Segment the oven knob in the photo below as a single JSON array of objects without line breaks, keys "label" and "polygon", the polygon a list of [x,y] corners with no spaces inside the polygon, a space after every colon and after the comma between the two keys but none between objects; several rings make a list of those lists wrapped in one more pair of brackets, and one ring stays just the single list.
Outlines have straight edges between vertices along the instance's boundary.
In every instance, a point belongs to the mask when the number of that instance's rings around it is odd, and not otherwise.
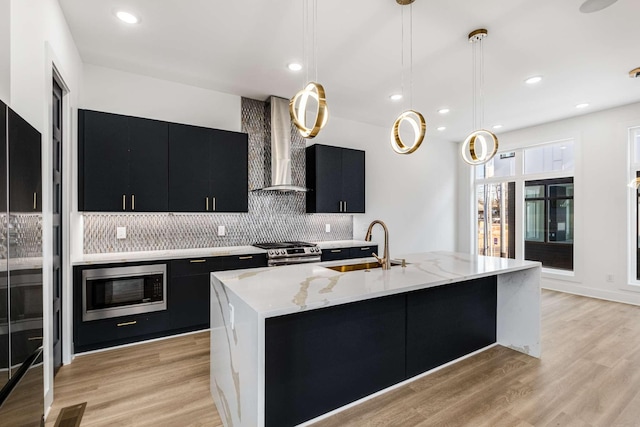
[{"label": "oven knob", "polygon": [[274,251],[273,250],[269,250],[268,253],[269,256],[274,255]]}]

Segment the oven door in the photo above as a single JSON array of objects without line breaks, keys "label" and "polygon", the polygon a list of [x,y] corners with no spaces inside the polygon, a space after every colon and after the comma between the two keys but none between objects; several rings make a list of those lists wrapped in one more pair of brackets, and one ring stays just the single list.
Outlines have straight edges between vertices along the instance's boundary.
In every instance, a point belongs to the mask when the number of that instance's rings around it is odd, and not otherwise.
[{"label": "oven door", "polygon": [[82,274],[82,302],[83,306],[82,319],[86,321],[164,310],[166,309],[166,264],[149,265],[84,270]]}]

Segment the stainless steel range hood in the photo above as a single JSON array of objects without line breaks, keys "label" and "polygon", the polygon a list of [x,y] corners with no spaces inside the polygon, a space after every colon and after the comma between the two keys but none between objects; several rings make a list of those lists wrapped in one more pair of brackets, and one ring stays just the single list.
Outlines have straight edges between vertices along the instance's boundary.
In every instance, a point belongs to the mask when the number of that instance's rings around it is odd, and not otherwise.
[{"label": "stainless steel range hood", "polygon": [[253,190],[254,191],[304,192],[308,192],[308,188],[292,185],[291,160],[291,122],[289,110],[289,101],[285,99],[273,96],[270,97],[271,117],[271,185],[264,188]]}]

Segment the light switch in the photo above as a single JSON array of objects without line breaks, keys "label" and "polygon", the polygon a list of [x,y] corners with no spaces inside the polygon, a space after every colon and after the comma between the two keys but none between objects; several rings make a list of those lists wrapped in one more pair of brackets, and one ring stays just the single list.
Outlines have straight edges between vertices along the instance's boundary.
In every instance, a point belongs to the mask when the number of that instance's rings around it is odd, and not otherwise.
[{"label": "light switch", "polygon": [[220,236],[225,236],[226,232],[226,227],[223,225],[219,225],[218,228],[217,235]]},{"label": "light switch", "polygon": [[117,227],[117,239],[126,239],[126,235],[127,235],[126,231],[126,227]]},{"label": "light switch", "polygon": [[331,231],[331,225],[329,224],[325,224],[325,231],[326,233],[330,233]]}]

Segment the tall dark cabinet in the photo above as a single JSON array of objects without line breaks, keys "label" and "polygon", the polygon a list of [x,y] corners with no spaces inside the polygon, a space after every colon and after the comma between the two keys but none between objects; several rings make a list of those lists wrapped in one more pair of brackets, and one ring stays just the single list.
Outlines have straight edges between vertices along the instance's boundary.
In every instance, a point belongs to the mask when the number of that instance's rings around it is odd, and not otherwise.
[{"label": "tall dark cabinet", "polygon": [[248,134],[179,124],[169,124],[169,210],[175,212],[248,212]]},{"label": "tall dark cabinet", "polygon": [[9,141],[9,211],[17,213],[42,212],[42,184],[41,161],[41,134],[36,130],[25,120],[9,108],[7,118]]},{"label": "tall dark cabinet", "polygon": [[307,148],[306,155],[306,184],[311,189],[306,196],[306,209],[308,213],[365,213],[365,151],[316,144]]},{"label": "tall dark cabinet", "polygon": [[43,421],[44,395],[42,346],[43,328],[43,296],[41,258],[41,244],[37,236],[41,236],[42,188],[41,159],[41,134],[15,112],[0,101],[0,189],[0,219],[1,223],[0,256],[3,265],[0,276],[0,425],[40,426]]},{"label": "tall dark cabinet", "polygon": [[168,211],[168,123],[149,119],[85,110],[79,110],[79,211],[134,212],[157,212]]}]

